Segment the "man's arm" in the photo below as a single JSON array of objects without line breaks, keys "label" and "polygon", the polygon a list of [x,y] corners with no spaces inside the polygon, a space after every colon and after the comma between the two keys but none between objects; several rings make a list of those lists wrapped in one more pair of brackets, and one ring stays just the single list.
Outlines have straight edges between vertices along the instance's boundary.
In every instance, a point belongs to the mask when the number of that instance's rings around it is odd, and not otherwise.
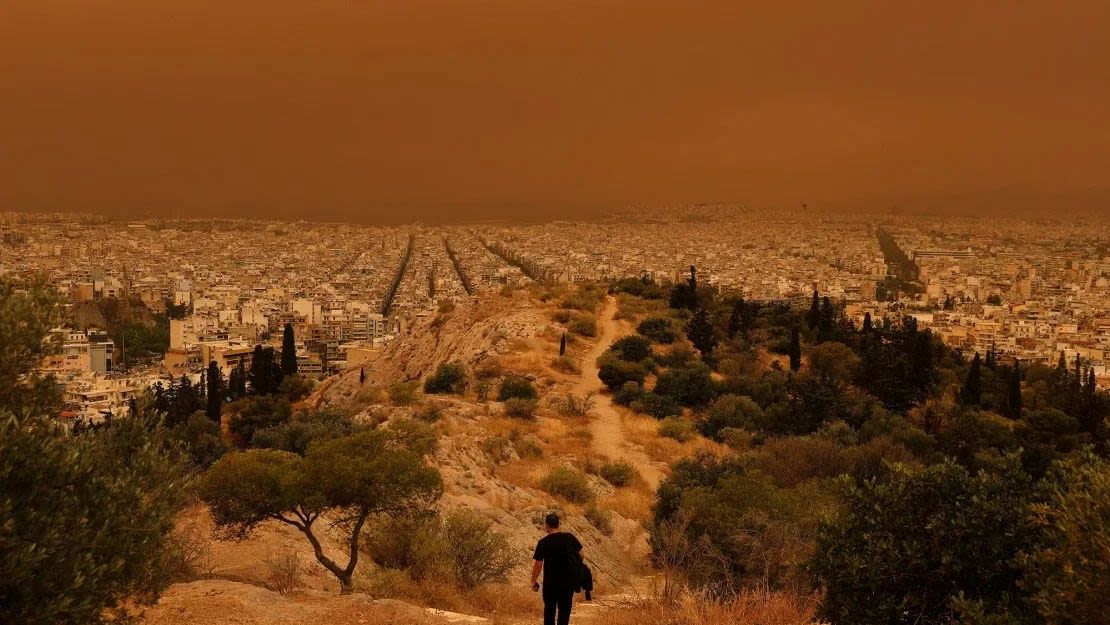
[{"label": "man's arm", "polygon": [[534,562],[531,577],[531,585],[534,590],[537,586],[539,577],[543,567],[543,560],[534,560]]}]

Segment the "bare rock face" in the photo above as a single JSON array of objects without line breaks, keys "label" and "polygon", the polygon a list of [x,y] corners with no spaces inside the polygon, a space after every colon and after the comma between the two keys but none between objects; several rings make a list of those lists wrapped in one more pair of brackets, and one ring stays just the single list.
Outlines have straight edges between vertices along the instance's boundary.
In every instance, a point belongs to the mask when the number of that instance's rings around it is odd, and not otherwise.
[{"label": "bare rock face", "polygon": [[[376,386],[382,388],[398,381],[416,380],[432,372],[441,363],[458,361],[470,369],[488,357],[509,353],[513,340],[538,336],[551,327],[551,322],[543,311],[518,297],[510,298],[488,296],[460,304],[450,312],[418,319],[407,329],[405,335],[397,338],[361,367],[355,367],[324,383],[309,401],[310,405],[341,405],[350,402],[363,389]],[[366,381],[360,384],[360,370],[365,371]]]}]

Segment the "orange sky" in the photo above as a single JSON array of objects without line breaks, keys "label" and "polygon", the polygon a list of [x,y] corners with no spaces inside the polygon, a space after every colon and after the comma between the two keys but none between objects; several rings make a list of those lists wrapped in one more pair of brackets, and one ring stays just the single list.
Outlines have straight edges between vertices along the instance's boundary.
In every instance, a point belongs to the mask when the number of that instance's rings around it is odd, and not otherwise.
[{"label": "orange sky", "polygon": [[224,215],[369,221],[518,216],[584,215],[619,207],[710,201],[868,211],[891,208],[978,213],[1001,209],[1110,211],[1110,3],[1104,0],[900,1],[746,1],[321,0],[241,2],[230,0],[1,0],[0,5],[0,209],[89,211],[115,214]]}]

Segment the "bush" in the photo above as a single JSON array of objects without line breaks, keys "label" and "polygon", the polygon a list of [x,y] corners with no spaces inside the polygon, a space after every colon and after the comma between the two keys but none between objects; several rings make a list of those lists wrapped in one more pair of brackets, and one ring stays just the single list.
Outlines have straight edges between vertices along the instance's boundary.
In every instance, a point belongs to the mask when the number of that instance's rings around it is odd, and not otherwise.
[{"label": "bush", "polygon": [[689,420],[678,417],[669,417],[662,420],[658,427],[658,432],[661,436],[675,440],[679,442],[685,442],[692,439],[696,433],[696,429],[693,423]]},{"label": "bush", "polygon": [[672,397],[651,392],[641,393],[638,398],[634,400],[630,403],[630,407],[635,411],[652,416],[658,419],[662,419],[667,417],[680,415],[682,411],[681,407]]},{"label": "bush", "polygon": [[428,377],[424,383],[424,392],[431,394],[445,394],[449,393],[460,394],[464,393],[467,385],[467,375],[465,367],[461,363],[455,362],[440,364],[433,375]]},{"label": "bush", "polygon": [[468,509],[460,508],[448,514],[443,522],[443,536],[451,562],[451,568],[456,580],[463,588],[470,589],[493,582],[504,582],[518,560],[516,550],[508,544],[504,535],[493,530],[491,521]]},{"label": "bush", "polygon": [[299,555],[295,550],[287,548],[266,558],[266,564],[268,572],[266,587],[281,594],[285,594],[301,586],[301,574],[304,570]]},{"label": "bush", "polygon": [[598,377],[609,389],[614,391],[622,387],[629,382],[634,382],[642,387],[647,372],[642,365],[615,358],[610,355],[603,355],[599,360],[599,370]]},{"label": "bush", "polygon": [[595,402],[595,394],[591,392],[582,397],[578,397],[570,393],[551,399],[552,406],[563,416],[587,416],[593,409]]},{"label": "bush", "polygon": [[252,445],[255,432],[264,429],[281,425],[289,420],[291,416],[291,408],[289,402],[284,399],[273,396],[263,395],[239,400],[231,405],[232,414],[228,421],[228,430],[245,446]]},{"label": "bush", "polygon": [[516,551],[508,544],[504,535],[494,530],[491,521],[468,509],[459,508],[442,517],[424,513],[418,514],[387,516],[370,527],[363,544],[378,564],[387,568],[403,570],[418,580],[436,577],[448,578],[464,589],[472,589],[484,584],[506,581],[508,574],[517,563]]},{"label": "bush", "polygon": [[571,374],[579,374],[581,371],[577,362],[571,357],[566,355],[556,357],[552,360],[550,366],[554,369],[561,372]]},{"label": "bush", "polygon": [[1040,545],[1022,561],[1033,604],[1045,623],[1068,623],[1078,625],[1094,625],[1106,622],[1106,598],[1110,596],[1110,504],[1110,463],[1088,455],[1064,463],[1057,475],[1052,476],[1048,502],[1033,507],[1035,523],[1045,532]]},{"label": "bush", "polygon": [[572,314],[570,310],[562,309],[558,309],[552,313],[552,319],[557,322],[565,324],[569,322]]},{"label": "bush", "polygon": [[360,428],[343,414],[332,409],[324,409],[317,411],[300,410],[287,421],[276,426],[257,431],[252,438],[252,447],[285,450],[304,456],[311,442],[338,438],[353,433]]},{"label": "bush", "polygon": [[519,418],[531,419],[538,405],[538,401],[534,399],[511,398],[503,402],[504,413],[509,416]]},{"label": "bush", "polygon": [[115,622],[113,617],[126,615],[128,605],[152,603],[170,580],[166,565],[179,558],[171,551],[170,535],[188,487],[181,461],[167,443],[165,430],[159,426],[148,432],[141,419],[120,419],[108,426],[70,436],[51,427],[19,421],[6,414],[0,416],[0,595],[0,622],[38,624]]},{"label": "bush", "polygon": [[678,331],[674,328],[669,319],[662,317],[650,317],[638,323],[637,331],[641,334],[647,337],[652,341],[662,344],[670,344],[677,340],[679,336]]},{"label": "bush", "polygon": [[603,534],[609,536],[613,534],[612,518],[612,514],[607,510],[600,508],[596,503],[591,502],[584,509],[583,514],[587,521]]},{"label": "bush", "polygon": [[716,395],[716,386],[713,381],[709,367],[702,363],[697,362],[684,366],[675,366],[664,372],[658,377],[654,392],[660,394],[670,396],[683,405],[692,406],[702,406],[713,400]]},{"label": "bush", "polygon": [[198,467],[206,468],[219,459],[228,450],[222,441],[220,424],[210,419],[202,412],[197,412],[190,416],[187,421],[176,426],[170,433],[171,438],[181,442],[187,452],[192,463]]},{"label": "bush", "polygon": [[564,499],[573,503],[585,503],[593,499],[593,493],[585,475],[571,467],[560,467],[553,470],[541,480],[541,488],[550,494]]},{"label": "bush", "polygon": [[278,387],[278,394],[290,402],[296,402],[308,396],[312,391],[315,385],[312,380],[298,374],[284,376]]},{"label": "bush", "polygon": [[504,378],[499,389],[497,400],[503,402],[510,399],[519,399],[534,400],[538,399],[538,393],[535,387],[530,380],[522,376],[514,375],[509,375]]},{"label": "bush", "polygon": [[613,353],[619,359],[631,362],[639,362],[651,357],[652,354],[650,342],[644,337],[637,335],[629,335],[617,340],[609,347],[609,351]]},{"label": "bush", "polygon": [[486,438],[483,442],[482,447],[484,452],[491,460],[495,464],[505,463],[513,458],[513,450],[512,441],[507,437],[500,435],[496,435]]},{"label": "bush", "polygon": [[753,431],[759,430],[763,417],[763,411],[758,404],[749,397],[726,394],[715,401],[708,409],[705,418],[700,424],[699,429],[704,436],[720,441],[720,431],[727,428],[741,428]]},{"label": "bush", "polygon": [[598,475],[614,486],[619,487],[624,487],[630,485],[638,473],[632,464],[626,461],[621,460],[607,462],[601,465],[598,470]]},{"label": "bush", "polygon": [[977,603],[991,613],[1006,613],[1020,593],[1021,572],[1015,557],[1032,546],[1034,534],[1027,509],[1033,489],[1029,480],[1012,457],[998,472],[973,474],[951,461],[925,468],[897,467],[887,480],[848,487],[841,516],[822,525],[812,566],[815,581],[826,588],[820,612],[834,623],[875,624],[945,623],[952,621],[954,599]]},{"label": "bush", "polygon": [[595,317],[589,314],[577,314],[571,320],[568,325],[568,329],[572,332],[581,336],[590,337],[596,336],[597,332],[597,323]]},{"label": "bush", "polygon": [[630,381],[624,383],[613,395],[613,401],[618,404],[627,406],[640,398],[643,394],[640,384],[634,381]]},{"label": "bush", "polygon": [[513,445],[518,455],[522,458],[537,458],[543,456],[543,449],[539,439],[532,435],[518,436],[513,438]]},{"label": "bush", "polygon": [[412,381],[410,382],[396,382],[390,385],[388,389],[388,394],[391,402],[397,406],[409,405],[416,402],[419,398],[419,381]]},{"label": "bush", "polygon": [[403,447],[422,455],[434,454],[438,447],[438,436],[434,427],[429,423],[414,419],[402,417],[398,417],[389,421],[388,430],[393,434]]}]

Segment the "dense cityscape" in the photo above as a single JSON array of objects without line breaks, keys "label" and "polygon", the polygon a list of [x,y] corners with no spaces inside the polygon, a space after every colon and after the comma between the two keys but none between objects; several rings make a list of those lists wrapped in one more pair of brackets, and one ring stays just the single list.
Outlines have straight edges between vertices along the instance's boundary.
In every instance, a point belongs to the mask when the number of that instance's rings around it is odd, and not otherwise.
[{"label": "dense cityscape", "polygon": [[26,279],[42,274],[66,301],[66,324],[56,330],[62,350],[41,365],[65,385],[66,415],[94,419],[127,411],[128,399],[150,387],[186,376],[196,383],[209,362],[215,361],[226,377],[261,344],[280,350],[284,326],[292,325],[297,344],[298,371],[319,378],[356,366],[423,317],[484,292],[533,281],[610,283],[629,276],[661,283],[680,283],[694,265],[701,284],[749,299],[807,302],[814,290],[842,304],[850,320],[915,317],[921,327],[932,329],[948,347],[1029,363],[1053,364],[1061,357],[1092,372],[1101,388],[1110,384],[1110,227],[1105,222],[886,216],[847,217],[743,211],[717,206],[699,206],[616,223],[554,222],[522,226],[480,224],[472,225],[375,227],[346,224],[228,220],[120,220],[80,215],[0,215],[0,273]]}]

